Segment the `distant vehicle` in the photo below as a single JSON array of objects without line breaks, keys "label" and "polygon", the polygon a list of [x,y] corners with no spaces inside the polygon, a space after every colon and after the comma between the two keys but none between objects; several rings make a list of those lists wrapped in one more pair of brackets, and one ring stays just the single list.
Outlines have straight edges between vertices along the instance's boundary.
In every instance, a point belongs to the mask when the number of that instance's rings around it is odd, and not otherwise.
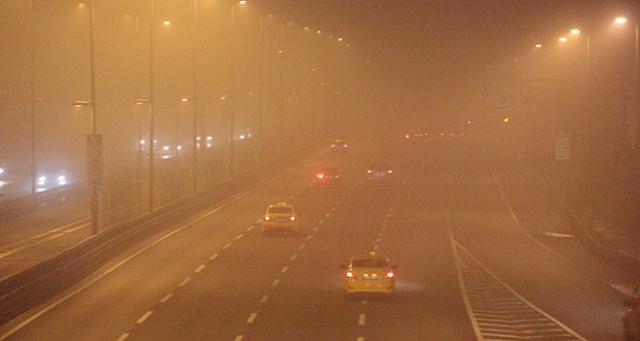
[{"label": "distant vehicle", "polygon": [[40,192],[54,188],[67,185],[69,180],[66,175],[64,171],[60,171],[56,172],[50,172],[43,174],[39,175],[36,179],[36,191]]},{"label": "distant vehicle", "polygon": [[335,185],[339,184],[341,180],[339,171],[337,167],[325,167],[320,170],[316,175],[315,181],[316,185]]},{"label": "distant vehicle", "polygon": [[640,340],[640,302],[636,299],[630,299],[622,302],[626,309],[623,319],[624,337],[624,341],[635,341]]},{"label": "distant vehicle", "polygon": [[395,293],[395,274],[392,270],[397,269],[397,265],[390,265],[389,261],[386,257],[377,255],[375,252],[370,252],[365,255],[360,255],[352,256],[348,265],[340,265],[340,268],[344,270],[344,285],[343,289],[346,297],[353,294],[360,293],[374,293],[391,294]]},{"label": "distant vehicle", "polygon": [[389,163],[382,162],[371,164],[367,171],[366,175],[369,182],[391,182],[393,179],[393,171]]},{"label": "distant vehicle", "polygon": [[338,139],[334,141],[331,145],[330,152],[333,154],[342,154],[349,153],[349,145],[343,140]]},{"label": "distant vehicle", "polygon": [[280,201],[279,203],[270,205],[267,209],[262,218],[261,225],[263,235],[268,235],[279,232],[287,232],[291,234],[296,234],[299,230],[298,221],[298,217],[292,205]]}]

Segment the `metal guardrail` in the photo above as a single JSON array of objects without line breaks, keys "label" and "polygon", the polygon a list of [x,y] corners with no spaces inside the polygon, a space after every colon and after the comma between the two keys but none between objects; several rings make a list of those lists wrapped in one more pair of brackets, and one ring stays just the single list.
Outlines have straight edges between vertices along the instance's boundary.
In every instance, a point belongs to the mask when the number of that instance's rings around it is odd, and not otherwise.
[{"label": "metal guardrail", "polygon": [[62,204],[71,200],[75,200],[84,198],[88,198],[88,187],[84,184],[71,184],[50,189],[37,193],[33,194],[0,201],[0,223],[34,211],[44,209]]}]

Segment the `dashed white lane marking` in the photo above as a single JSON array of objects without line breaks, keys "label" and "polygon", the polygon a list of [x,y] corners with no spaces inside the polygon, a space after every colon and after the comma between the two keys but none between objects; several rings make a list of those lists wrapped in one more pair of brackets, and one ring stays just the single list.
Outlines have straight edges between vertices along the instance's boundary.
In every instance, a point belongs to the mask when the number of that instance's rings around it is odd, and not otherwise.
[{"label": "dashed white lane marking", "polygon": [[253,225],[249,226],[246,230],[248,232],[254,229],[255,227],[255,225]]},{"label": "dashed white lane marking", "polygon": [[207,265],[200,265],[195,271],[194,269],[194,273],[198,273],[202,271],[206,266]]},{"label": "dashed white lane marking", "polygon": [[189,282],[190,282],[191,278],[192,277],[188,277],[184,279],[179,285],[179,287],[183,287],[184,286]]},{"label": "dashed white lane marking", "polygon": [[281,279],[276,279],[272,282],[271,286],[274,287],[275,287],[279,284],[280,280]]},{"label": "dashed white lane marking", "polygon": [[257,312],[256,314],[255,312],[251,314],[247,320],[247,322],[245,323],[249,324],[253,323],[256,317],[257,317]]},{"label": "dashed white lane marking", "polygon": [[376,251],[378,250],[378,245],[374,245],[373,250]]},{"label": "dashed white lane marking", "polygon": [[319,228],[319,226],[315,226],[313,229],[313,232],[316,232]]},{"label": "dashed white lane marking", "polygon": [[361,336],[356,339],[358,341],[364,341],[365,340],[364,337]]},{"label": "dashed white lane marking", "polygon": [[289,267],[290,266],[284,266],[281,271],[281,273],[284,273],[288,271]]},{"label": "dashed white lane marking", "polygon": [[243,339],[243,335],[239,335],[233,340],[236,341],[242,341]]},{"label": "dashed white lane marking", "polygon": [[310,240],[312,237],[312,235],[308,235],[306,238],[306,240]]},{"label": "dashed white lane marking", "polygon": [[214,260],[220,255],[217,253],[215,254],[214,254],[208,259],[210,260]]},{"label": "dashed white lane marking", "polygon": [[305,246],[304,242],[303,245],[302,243],[299,247],[299,249],[303,249]]},{"label": "dashed white lane marking", "polygon": [[291,256],[290,259],[292,261],[296,259],[297,257],[297,255],[295,254]]},{"label": "dashed white lane marking", "polygon": [[358,326],[364,326],[365,324],[365,322],[366,314],[362,313],[359,316],[358,322]]},{"label": "dashed white lane marking", "polygon": [[163,299],[162,298],[160,302],[163,303],[167,302],[167,301],[173,297],[173,293],[171,293],[167,294]]},{"label": "dashed white lane marking", "polygon": [[129,333],[125,333],[121,335],[116,341],[123,341],[127,338],[128,338],[130,334]]},{"label": "dashed white lane marking", "polygon": [[260,303],[264,304],[265,303],[266,303],[269,298],[269,296],[267,295],[265,295],[261,298]]},{"label": "dashed white lane marking", "polygon": [[153,312],[154,311],[148,311],[140,317],[136,322],[138,324],[142,324]]},{"label": "dashed white lane marking", "polygon": [[228,243],[222,248],[225,249],[229,248],[232,244],[230,243]]},{"label": "dashed white lane marking", "polygon": [[245,234],[240,234],[234,238],[236,239],[234,240],[239,240],[240,239],[245,236],[243,235]]}]

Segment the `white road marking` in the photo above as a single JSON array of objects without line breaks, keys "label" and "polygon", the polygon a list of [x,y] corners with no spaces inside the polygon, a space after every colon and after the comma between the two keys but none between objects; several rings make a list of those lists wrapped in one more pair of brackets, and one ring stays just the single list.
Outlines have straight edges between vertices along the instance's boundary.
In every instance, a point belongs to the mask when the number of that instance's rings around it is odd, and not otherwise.
[{"label": "white road marking", "polygon": [[243,339],[243,335],[239,335],[233,340],[236,341],[242,341]]},{"label": "white road marking", "polygon": [[236,239],[234,240],[237,240],[241,239],[244,235],[245,234],[240,234],[234,238]]},{"label": "white road marking", "polygon": [[275,279],[272,283],[272,285],[270,286],[275,287],[279,284],[280,280],[281,279]]},{"label": "white road marking", "polygon": [[232,244],[230,243],[228,243],[222,248],[225,249],[229,248]]},{"label": "white road marking", "polygon": [[306,238],[306,240],[310,240],[312,237],[312,235],[308,235]]},{"label": "white road marking", "polygon": [[315,226],[313,229],[314,233],[315,232],[319,229],[319,226]]},{"label": "white road marking", "polygon": [[569,234],[558,233],[552,232],[543,232],[543,234],[551,237],[566,238],[572,238],[576,236]]},{"label": "white road marking", "polygon": [[164,303],[168,301],[168,300],[172,298],[173,294],[174,293],[170,293],[168,294],[159,302]]},{"label": "white road marking", "polygon": [[284,266],[281,271],[281,273],[283,273],[287,272],[287,271],[289,268],[289,266]]},{"label": "white road marking", "polygon": [[256,314],[255,312],[251,314],[247,320],[247,324],[253,323],[256,317],[257,317],[257,312]]},{"label": "white road marking", "polygon": [[215,254],[214,254],[208,259],[210,260],[214,260],[220,255],[217,253]]},{"label": "white road marking", "polygon": [[116,341],[123,341],[127,338],[128,338],[130,334],[129,333],[125,333],[121,335]]},{"label": "white road marking", "polygon": [[246,230],[248,232],[254,229],[255,227],[255,225],[253,225],[249,226]]},{"label": "white road marking", "polygon": [[200,265],[194,272],[194,273],[198,273],[202,271],[206,266],[207,265]]},{"label": "white road marking", "polygon": [[136,322],[138,324],[142,324],[153,312],[154,311],[148,311],[140,317]]},{"label": "white road marking", "polygon": [[290,259],[292,261],[296,259],[297,257],[297,255],[295,254],[291,256]]},{"label": "white road marking", "polygon": [[359,316],[358,322],[358,326],[364,326],[365,324],[365,322],[366,314],[362,313]]},{"label": "white road marking", "polygon": [[191,279],[191,277],[188,277],[184,279],[179,285],[181,287],[186,285]]},{"label": "white road marking", "polygon": [[261,298],[260,303],[264,304],[265,303],[266,303],[269,298],[269,296],[267,295],[265,295]]},{"label": "white road marking", "polygon": [[366,339],[364,337],[360,336],[355,340],[359,341],[363,341]]},{"label": "white road marking", "polygon": [[303,242],[299,247],[299,249],[303,249],[305,246],[305,245]]}]

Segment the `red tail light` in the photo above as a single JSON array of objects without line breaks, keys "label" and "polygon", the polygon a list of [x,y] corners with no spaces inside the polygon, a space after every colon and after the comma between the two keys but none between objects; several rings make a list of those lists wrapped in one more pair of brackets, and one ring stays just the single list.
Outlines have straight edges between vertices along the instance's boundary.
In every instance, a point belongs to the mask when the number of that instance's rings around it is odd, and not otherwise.
[{"label": "red tail light", "polygon": [[320,179],[324,178],[324,174],[318,174],[315,176],[319,179]]}]

